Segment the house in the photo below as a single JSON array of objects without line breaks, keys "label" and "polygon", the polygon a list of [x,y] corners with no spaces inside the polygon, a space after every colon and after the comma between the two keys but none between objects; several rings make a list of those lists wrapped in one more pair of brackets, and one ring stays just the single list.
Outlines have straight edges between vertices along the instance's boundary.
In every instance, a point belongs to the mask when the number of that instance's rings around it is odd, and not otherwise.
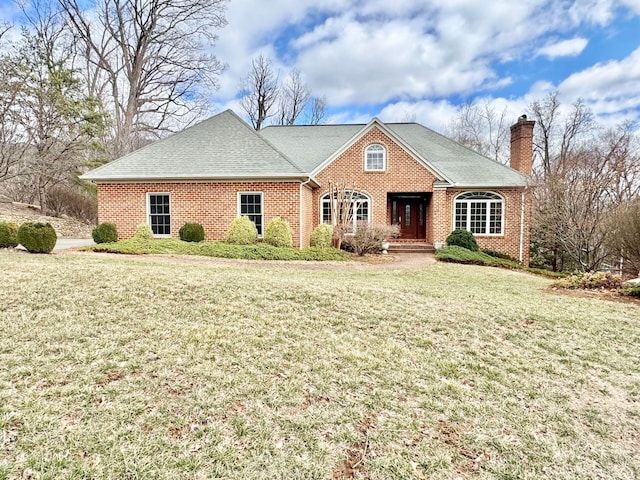
[{"label": "house", "polygon": [[177,237],[179,228],[186,222],[202,223],[207,239],[224,239],[229,225],[236,216],[246,215],[255,222],[260,235],[271,218],[281,216],[292,225],[295,246],[308,246],[313,227],[323,222],[331,222],[329,182],[357,186],[359,193],[354,200],[357,220],[380,224],[399,224],[401,231],[400,239],[440,246],[454,228],[464,228],[474,233],[481,247],[505,253],[525,263],[529,260],[529,228],[531,204],[528,182],[532,167],[532,143],[534,122],[522,117],[511,128],[511,159],[508,167],[483,156],[417,123],[385,123],[375,118],[365,125],[271,126],[256,132],[232,111],[228,110],[167,138],[163,139],[87,173],[82,178],[97,183],[99,221],[116,223],[121,238],[131,238],[138,224],[147,221],[157,237]]}]

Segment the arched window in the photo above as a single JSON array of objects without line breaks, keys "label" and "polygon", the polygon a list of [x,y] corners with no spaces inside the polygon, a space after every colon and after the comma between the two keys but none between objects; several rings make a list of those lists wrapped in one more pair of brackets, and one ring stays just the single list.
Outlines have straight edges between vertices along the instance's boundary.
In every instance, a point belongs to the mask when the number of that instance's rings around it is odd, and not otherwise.
[{"label": "arched window", "polygon": [[321,199],[321,222],[333,225],[336,225],[340,219],[332,216],[332,212],[339,217],[346,220],[350,226],[349,230],[353,232],[356,228],[358,222],[370,222],[371,200],[366,194],[359,192],[343,191],[345,192],[334,193],[334,198],[332,202],[330,193],[325,194]]},{"label": "arched window", "polygon": [[457,196],[455,200],[455,228],[467,230],[477,235],[503,235],[504,213],[504,199],[499,195],[492,192],[476,191],[478,192],[466,192]]},{"label": "arched window", "polygon": [[368,146],[365,150],[365,171],[384,171],[386,167],[386,153],[385,149],[382,145],[378,144],[373,144]]}]

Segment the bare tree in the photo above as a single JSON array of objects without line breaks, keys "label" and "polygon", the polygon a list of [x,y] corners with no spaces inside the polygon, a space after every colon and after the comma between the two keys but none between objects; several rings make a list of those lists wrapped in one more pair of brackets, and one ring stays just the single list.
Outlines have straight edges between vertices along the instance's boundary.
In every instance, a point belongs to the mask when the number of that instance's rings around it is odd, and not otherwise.
[{"label": "bare tree", "polygon": [[455,140],[473,150],[506,165],[509,160],[509,132],[506,108],[499,112],[486,100],[479,102],[468,102],[461,104],[458,108],[456,116],[447,129],[448,135]]},{"label": "bare tree", "polygon": [[279,74],[274,71],[271,60],[261,54],[253,60],[251,69],[247,76],[242,79],[240,91],[240,105],[247,115],[254,129],[259,130],[264,127],[267,121],[273,117],[273,123],[280,125],[294,125],[304,118],[308,124],[317,125],[321,123],[325,117],[327,101],[325,97],[313,97],[310,89],[304,81],[300,72],[295,69],[291,71],[283,83],[279,83]]},{"label": "bare tree", "polygon": [[309,115],[308,123],[311,125],[319,125],[324,121],[326,114],[327,99],[325,95],[321,97],[314,97],[312,103]]},{"label": "bare tree", "polygon": [[278,100],[280,87],[277,73],[272,69],[271,60],[261,55],[252,60],[252,67],[250,72],[242,81],[241,99],[240,103],[241,107],[247,114],[255,130],[260,130],[266,120],[275,114],[273,109]]},{"label": "bare tree", "polygon": [[289,73],[287,78],[280,88],[279,97],[279,109],[277,123],[280,125],[294,125],[299,117],[306,108],[311,98],[311,93],[307,84],[303,81],[299,71],[295,69]]},{"label": "bare tree", "polygon": [[534,139],[534,154],[540,161],[542,165],[541,176],[559,173],[568,167],[569,159],[575,149],[580,149],[585,141],[589,141],[596,127],[592,113],[580,98],[573,105],[571,110],[564,118],[560,111],[561,104],[558,98],[558,93],[554,91],[548,94],[544,99],[535,101],[529,106],[530,114],[536,122],[536,127]]},{"label": "bare tree", "polygon": [[597,269],[609,254],[607,243],[610,231],[605,224],[612,206],[606,192],[612,182],[611,177],[602,177],[601,172],[606,166],[607,158],[596,155],[591,151],[587,150],[575,154],[565,160],[570,163],[562,175],[549,175],[544,183],[537,187],[537,221],[546,227],[553,245],[559,245],[564,252],[580,270],[587,271]]},{"label": "bare tree", "polygon": [[334,228],[333,233],[334,248],[340,248],[342,242],[346,233],[352,233],[355,226],[356,217],[359,206],[359,201],[362,196],[362,191],[353,183],[329,181],[329,188],[330,210],[331,220]]},{"label": "bare tree", "polygon": [[213,32],[226,24],[224,17],[225,0],[94,0],[87,3],[76,0],[57,0],[66,15],[67,23],[72,32],[76,54],[85,74],[90,94],[100,97],[111,112],[114,132],[113,156],[120,156],[138,147],[150,138],[177,129],[194,120],[206,104],[202,88],[217,85],[217,78],[224,66],[206,50],[216,38]]},{"label": "bare tree", "polygon": [[612,213],[607,224],[607,228],[612,232],[609,238],[609,247],[619,255],[631,268],[636,276],[640,271],[640,198],[636,197],[635,199],[620,204]]},{"label": "bare tree", "polygon": [[630,122],[625,122],[615,128],[608,129],[602,132],[597,145],[598,155],[606,158],[606,163],[601,175],[611,179],[611,183],[607,192],[613,204],[622,204],[640,196],[640,142],[635,130],[635,125]]}]

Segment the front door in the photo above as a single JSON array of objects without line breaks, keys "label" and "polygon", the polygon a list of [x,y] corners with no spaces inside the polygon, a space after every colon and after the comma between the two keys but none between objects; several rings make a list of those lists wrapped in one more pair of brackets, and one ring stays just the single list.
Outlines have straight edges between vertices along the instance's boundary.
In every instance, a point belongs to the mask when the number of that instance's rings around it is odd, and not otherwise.
[{"label": "front door", "polygon": [[395,217],[394,222],[400,226],[400,238],[409,239],[420,239],[426,237],[425,218],[425,204],[423,200],[419,199],[398,199],[393,201],[394,203]]}]

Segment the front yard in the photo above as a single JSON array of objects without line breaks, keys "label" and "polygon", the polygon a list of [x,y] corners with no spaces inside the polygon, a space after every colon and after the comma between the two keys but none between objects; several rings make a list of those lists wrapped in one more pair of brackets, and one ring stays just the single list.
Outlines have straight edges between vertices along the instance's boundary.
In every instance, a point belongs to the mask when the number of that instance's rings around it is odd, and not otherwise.
[{"label": "front yard", "polygon": [[640,310],[638,305],[560,295],[547,289],[550,281],[520,272],[444,263],[420,270],[354,270],[346,262],[331,269],[315,270],[284,266],[225,265],[143,258],[84,254],[43,256],[0,251],[2,278],[0,289],[0,478],[255,479],[426,479],[481,478],[628,479],[640,477]]}]

